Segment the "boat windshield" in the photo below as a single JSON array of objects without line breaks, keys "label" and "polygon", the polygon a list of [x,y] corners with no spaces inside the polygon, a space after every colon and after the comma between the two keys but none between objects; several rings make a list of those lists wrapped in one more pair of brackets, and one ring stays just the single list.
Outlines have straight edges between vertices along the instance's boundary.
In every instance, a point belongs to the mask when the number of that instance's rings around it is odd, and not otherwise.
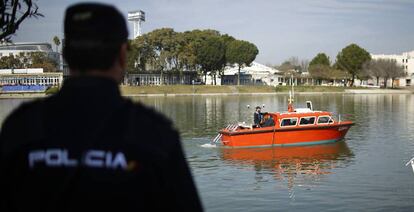
[{"label": "boat windshield", "polygon": [[333,121],[331,117],[329,116],[322,116],[318,117],[318,124],[325,124],[332,123]]}]

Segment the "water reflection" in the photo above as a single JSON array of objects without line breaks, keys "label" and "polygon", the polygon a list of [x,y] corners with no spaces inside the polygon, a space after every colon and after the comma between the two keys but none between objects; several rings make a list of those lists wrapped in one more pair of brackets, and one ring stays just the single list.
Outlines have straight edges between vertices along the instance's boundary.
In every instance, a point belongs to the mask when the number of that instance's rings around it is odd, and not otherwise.
[{"label": "water reflection", "polygon": [[316,181],[319,181],[322,176],[333,173],[333,169],[340,167],[343,168],[347,166],[353,156],[352,152],[344,141],[340,141],[332,144],[308,146],[292,147],[257,148],[222,148],[220,151],[220,157],[232,165],[237,166],[253,166],[256,176],[271,173],[276,180],[282,181],[287,183],[287,187],[290,193],[293,194],[293,190],[296,183],[296,179],[300,178],[301,182],[301,186],[305,185],[309,185]]}]

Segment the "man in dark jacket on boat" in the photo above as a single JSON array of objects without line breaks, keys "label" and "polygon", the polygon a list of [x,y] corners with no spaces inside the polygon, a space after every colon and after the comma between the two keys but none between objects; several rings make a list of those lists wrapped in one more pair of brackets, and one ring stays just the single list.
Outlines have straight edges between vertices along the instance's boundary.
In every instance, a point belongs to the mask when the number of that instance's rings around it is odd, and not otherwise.
[{"label": "man in dark jacket on boat", "polygon": [[258,106],[257,105],[256,110],[254,113],[254,126],[252,127],[260,127],[261,121],[262,123],[263,115],[261,112],[261,108],[262,107]]},{"label": "man in dark jacket on boat", "polygon": [[65,37],[63,53],[73,76],[65,82],[61,90],[56,95],[24,104],[14,111],[3,124],[0,136],[0,197],[0,211],[173,211],[203,211],[188,165],[183,155],[178,132],[172,128],[171,122],[154,110],[121,97],[118,86],[123,76],[127,58],[127,28],[124,18],[114,7],[101,4],[88,4],[84,3],[69,7],[66,12],[64,29]]}]

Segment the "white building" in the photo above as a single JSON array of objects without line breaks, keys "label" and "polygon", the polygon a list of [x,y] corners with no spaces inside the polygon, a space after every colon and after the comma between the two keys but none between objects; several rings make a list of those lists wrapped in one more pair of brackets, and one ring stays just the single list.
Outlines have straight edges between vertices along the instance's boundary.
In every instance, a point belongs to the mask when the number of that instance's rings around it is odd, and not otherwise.
[{"label": "white building", "polygon": [[60,87],[63,82],[63,73],[59,72],[50,72],[44,73],[42,68],[29,68],[27,69],[0,69],[0,86],[4,86],[9,85],[13,86],[18,85],[31,85],[52,86],[56,86]]},{"label": "white building", "polygon": [[[240,85],[264,85],[275,86],[283,84],[283,76],[280,71],[276,69],[256,62],[252,62],[251,66],[243,67],[240,71]],[[237,85],[238,75],[238,66],[227,66],[224,71],[222,78],[217,77],[217,85]],[[206,85],[212,85],[214,80],[212,76],[207,76]]]},{"label": "white building", "polygon": [[35,52],[42,52],[46,53],[48,57],[57,62],[57,64],[60,64],[60,54],[57,52],[53,52],[51,44],[47,43],[26,42],[22,43],[4,43],[0,44],[0,58],[6,56],[10,56],[12,55],[16,57],[22,54],[27,55],[28,53]]},{"label": "white building", "polygon": [[[414,74],[414,51],[410,51],[412,52],[405,52],[401,54],[388,54],[390,55],[382,54],[373,54],[371,55],[372,59],[395,59],[397,62],[397,64],[401,65],[404,71],[406,72],[407,76],[399,79],[394,82],[394,85],[398,87],[399,85],[400,87],[407,86],[413,86]],[[391,84],[391,82],[388,83]]]}]

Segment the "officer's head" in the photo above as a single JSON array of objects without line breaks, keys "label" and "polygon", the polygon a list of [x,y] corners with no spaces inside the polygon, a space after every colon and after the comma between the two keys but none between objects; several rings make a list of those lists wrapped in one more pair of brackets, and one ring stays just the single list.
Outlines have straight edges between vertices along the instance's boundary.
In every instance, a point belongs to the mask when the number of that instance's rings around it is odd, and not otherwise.
[{"label": "officer's head", "polygon": [[124,69],[126,68],[126,58],[128,33],[126,23],[124,18],[118,10],[112,6],[94,3],[81,3],[69,7],[66,11],[64,23],[64,31],[65,37],[64,42],[63,55],[71,71],[71,75],[89,75],[87,74],[110,76],[119,82],[122,78]]},{"label": "officer's head", "polygon": [[256,109],[257,112],[260,112],[261,111],[261,107],[259,106],[257,106]]}]

